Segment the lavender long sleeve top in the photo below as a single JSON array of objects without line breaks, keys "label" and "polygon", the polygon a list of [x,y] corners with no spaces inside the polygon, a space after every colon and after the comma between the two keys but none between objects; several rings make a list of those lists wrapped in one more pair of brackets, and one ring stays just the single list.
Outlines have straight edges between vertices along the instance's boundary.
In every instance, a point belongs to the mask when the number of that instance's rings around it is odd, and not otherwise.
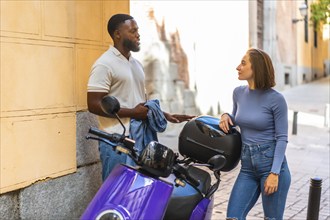
[{"label": "lavender long sleeve top", "polygon": [[286,102],[283,95],[273,89],[263,90],[252,90],[247,86],[236,87],[233,93],[233,111],[231,117],[234,123],[240,127],[242,140],[243,144],[260,144],[272,141],[276,141],[276,145],[271,172],[279,174],[281,167],[284,158],[288,140],[288,110]]}]

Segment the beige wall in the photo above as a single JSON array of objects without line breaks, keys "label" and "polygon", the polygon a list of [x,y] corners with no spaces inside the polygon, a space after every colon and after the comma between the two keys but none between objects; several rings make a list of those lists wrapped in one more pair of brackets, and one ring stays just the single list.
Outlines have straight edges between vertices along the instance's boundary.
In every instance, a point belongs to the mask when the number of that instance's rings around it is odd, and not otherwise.
[{"label": "beige wall", "polygon": [[[308,42],[306,43],[304,39],[304,32],[305,30],[303,22],[299,22],[295,24],[297,29],[297,71],[300,78],[298,78],[298,83],[304,83],[302,75],[304,74],[307,75],[306,81],[311,81],[324,76],[324,61],[327,60],[330,62],[329,45],[329,38],[326,39],[322,37],[323,35],[323,29],[321,28],[317,33],[317,38],[318,44],[316,48],[314,46],[314,28],[309,20],[308,33]],[[294,2],[296,10],[296,17],[300,18],[301,16],[298,9],[302,1]],[[313,0],[308,2],[308,6],[309,10],[307,15],[310,16],[310,4],[317,1]]]},{"label": "beige wall", "polygon": [[56,177],[76,171],[76,111],[86,110],[86,86],[90,68],[95,59],[106,50],[111,42],[106,29],[107,20],[113,13],[129,13],[129,0],[107,1],[39,1],[1,1],[1,26],[0,47],[1,51],[0,94],[0,119],[1,123],[0,138],[0,193],[6,192],[21,188],[43,179]]},{"label": "beige wall", "polygon": [[[288,87],[294,86],[311,81],[324,76],[324,69],[323,65],[325,61],[330,59],[329,48],[329,39],[322,38],[323,30],[318,31],[318,45],[316,49],[314,46],[314,29],[309,21],[308,32],[308,42],[305,42],[305,29],[304,22],[300,21],[296,23],[292,23],[292,19],[303,19],[299,11],[299,7],[305,0],[300,0],[298,1],[276,1],[276,10],[277,14],[276,19],[276,30],[273,43],[277,45],[276,58],[278,59],[277,68],[279,74],[277,80],[281,80],[276,84],[285,86],[279,86],[284,89]],[[284,78],[285,74],[290,74],[290,83],[289,85],[284,85]],[[312,1],[308,1],[309,9]],[[310,16],[310,10],[307,15]]]}]

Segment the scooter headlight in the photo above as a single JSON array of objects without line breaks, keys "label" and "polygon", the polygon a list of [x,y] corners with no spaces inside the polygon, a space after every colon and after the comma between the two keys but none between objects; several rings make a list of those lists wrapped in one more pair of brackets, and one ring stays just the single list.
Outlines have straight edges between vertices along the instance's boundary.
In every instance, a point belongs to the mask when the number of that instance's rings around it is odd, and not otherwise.
[{"label": "scooter headlight", "polygon": [[122,214],[116,210],[112,209],[108,209],[110,210],[105,210],[100,213],[96,218],[96,220],[124,220],[124,218]]}]

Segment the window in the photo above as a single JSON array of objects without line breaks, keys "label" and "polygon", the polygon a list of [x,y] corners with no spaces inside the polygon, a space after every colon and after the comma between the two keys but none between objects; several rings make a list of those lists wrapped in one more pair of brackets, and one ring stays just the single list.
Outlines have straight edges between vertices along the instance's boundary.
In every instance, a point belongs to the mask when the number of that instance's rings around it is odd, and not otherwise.
[{"label": "window", "polygon": [[[308,43],[308,24],[309,26],[308,21],[308,15],[305,16],[304,26],[304,30],[305,42]],[[308,1],[306,0],[305,0],[305,4],[308,5]]]},{"label": "window", "polygon": [[285,73],[285,82],[284,80],[285,85],[290,85],[290,74],[289,73]]},{"label": "window", "polygon": [[316,25],[314,22],[313,28],[314,26],[314,31],[313,29],[314,35],[314,48],[317,48],[317,43],[318,45],[317,39],[318,35],[317,32]]}]

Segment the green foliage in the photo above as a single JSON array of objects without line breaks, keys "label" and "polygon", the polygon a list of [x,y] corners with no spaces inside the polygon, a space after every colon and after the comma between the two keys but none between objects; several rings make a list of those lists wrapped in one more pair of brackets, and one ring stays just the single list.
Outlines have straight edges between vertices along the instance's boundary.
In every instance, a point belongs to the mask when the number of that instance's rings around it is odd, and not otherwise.
[{"label": "green foliage", "polygon": [[315,2],[310,5],[311,9],[311,15],[310,19],[312,22],[315,28],[318,29],[320,28],[321,24],[330,24],[330,0],[320,0]]}]

